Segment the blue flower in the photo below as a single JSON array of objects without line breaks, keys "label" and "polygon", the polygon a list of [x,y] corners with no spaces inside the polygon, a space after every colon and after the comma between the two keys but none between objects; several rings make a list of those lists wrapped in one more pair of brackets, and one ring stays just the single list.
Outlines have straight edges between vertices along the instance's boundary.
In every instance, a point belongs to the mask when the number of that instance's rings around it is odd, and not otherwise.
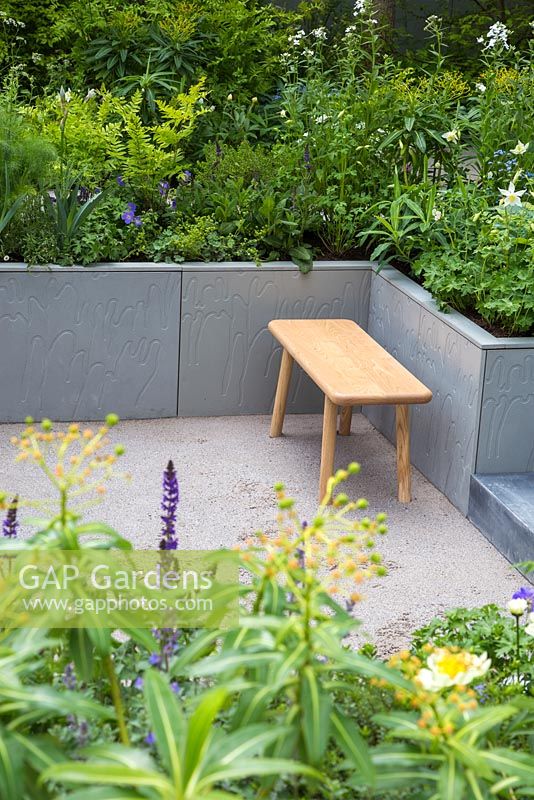
[{"label": "blue flower", "polygon": [[127,205],[127,210],[122,213],[121,218],[127,226],[133,223],[136,227],[142,227],[142,221],[141,216],[138,215],[136,216],[137,205],[130,201]]},{"label": "blue flower", "polygon": [[159,192],[162,197],[166,195],[170,189],[170,185],[168,181],[160,181],[159,184]]},{"label": "blue flower", "polygon": [[161,662],[161,655],[155,652],[150,655],[149,660],[149,664],[152,666],[159,666]]},{"label": "blue flower", "polygon": [[151,746],[155,744],[156,740],[155,736],[153,732],[149,732],[147,736],[145,738],[145,744]]},{"label": "blue flower", "polygon": [[124,187],[126,184],[122,176],[120,175],[119,174],[116,178],[116,181],[119,187]]},{"label": "blue flower", "polygon": [[512,595],[512,599],[523,599],[534,603],[534,588],[523,586]]},{"label": "blue flower", "polygon": [[139,690],[143,689],[144,683],[144,679],[140,676],[135,679],[134,684],[134,688],[139,689]]},{"label": "blue flower", "polygon": [[170,683],[170,687],[172,691],[176,694],[178,694],[179,693],[181,688],[179,683],[177,681],[173,681]]},{"label": "blue flower", "polygon": [[64,684],[67,689],[72,690],[76,689],[77,682],[73,663],[68,663],[65,668],[62,678]]}]

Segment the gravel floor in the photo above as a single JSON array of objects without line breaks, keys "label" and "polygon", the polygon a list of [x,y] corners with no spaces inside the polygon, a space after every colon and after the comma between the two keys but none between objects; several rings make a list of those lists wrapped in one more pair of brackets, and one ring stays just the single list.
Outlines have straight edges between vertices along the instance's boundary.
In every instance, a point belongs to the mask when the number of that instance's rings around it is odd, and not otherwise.
[{"label": "gravel floor", "polygon": [[[272,440],[268,437],[269,417],[263,416],[171,419],[122,422],[113,437],[127,447],[121,463],[134,477],[131,483],[116,481],[101,506],[90,510],[90,517],[110,523],[141,548],[157,547],[159,536],[159,512],[161,473],[170,457],[175,461],[180,479],[181,497],[179,516],[180,541],[183,548],[220,548],[243,540],[256,529],[272,530],[276,511],[272,487],[279,479],[286,484],[289,494],[297,499],[302,519],[310,517],[315,511],[321,440],[321,417],[316,415],[288,416],[283,438]],[[349,495],[368,498],[371,512],[385,511],[389,516],[390,533],[379,544],[390,574],[370,587],[357,613],[364,623],[362,634],[377,644],[381,653],[389,652],[406,643],[409,632],[441,611],[454,606],[505,602],[522,579],[494,548],[422,475],[413,470],[413,502],[405,507],[396,501],[396,469],[394,448],[361,414],[354,414],[352,436],[337,438],[336,466],[344,466],[354,459],[362,463],[362,472],[346,484]],[[44,497],[46,484],[35,470],[13,462],[9,438],[22,426],[2,425],[0,429],[0,486],[28,497]]]}]

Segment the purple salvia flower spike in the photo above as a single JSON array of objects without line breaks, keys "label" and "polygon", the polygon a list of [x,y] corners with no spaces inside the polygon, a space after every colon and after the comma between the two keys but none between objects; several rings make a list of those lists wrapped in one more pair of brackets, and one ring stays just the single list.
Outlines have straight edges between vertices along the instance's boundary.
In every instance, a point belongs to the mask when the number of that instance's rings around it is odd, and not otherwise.
[{"label": "purple salvia flower spike", "polygon": [[19,524],[17,520],[18,502],[18,495],[13,498],[12,502],[7,511],[6,516],[3,522],[3,535],[10,538],[16,537],[18,530]]},{"label": "purple salvia flower spike", "polygon": [[161,507],[163,513],[161,514],[162,528],[162,538],[160,544],[160,549],[165,550],[172,550],[177,549],[178,543],[176,533],[176,516],[179,499],[179,489],[177,476],[172,460],[170,460],[163,475],[163,497]]}]

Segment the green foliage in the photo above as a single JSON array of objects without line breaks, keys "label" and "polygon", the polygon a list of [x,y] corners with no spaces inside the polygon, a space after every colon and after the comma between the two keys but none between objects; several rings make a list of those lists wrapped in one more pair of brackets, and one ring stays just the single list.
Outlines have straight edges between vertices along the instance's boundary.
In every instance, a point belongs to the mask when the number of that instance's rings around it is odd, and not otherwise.
[{"label": "green foliage", "polygon": [[0,235],[2,233],[26,200],[27,196],[43,187],[50,175],[50,166],[55,157],[54,149],[28,129],[22,116],[5,101],[0,103]]},{"label": "green foliage", "polygon": [[[519,660],[517,649],[517,633],[514,618],[508,613],[504,613],[497,605],[487,605],[477,609],[458,608],[447,612],[444,616],[432,620],[429,624],[414,632],[412,642],[412,651],[422,658],[429,643],[435,646],[455,646],[474,652],[486,652],[491,659],[492,665],[491,670],[478,691],[484,702],[498,702],[503,699],[524,692],[534,693],[534,662],[532,658],[531,638],[520,627],[519,652]],[[518,668],[523,681],[518,685],[516,678]]]},{"label": "green foliage", "polygon": [[177,219],[174,229],[168,228],[155,239],[149,248],[149,255],[156,261],[180,262],[185,261],[218,261],[243,260],[259,261],[259,256],[253,240],[249,244],[243,236],[238,238],[230,234],[224,235],[220,233],[217,224],[211,216],[201,216],[193,220],[188,221]]}]

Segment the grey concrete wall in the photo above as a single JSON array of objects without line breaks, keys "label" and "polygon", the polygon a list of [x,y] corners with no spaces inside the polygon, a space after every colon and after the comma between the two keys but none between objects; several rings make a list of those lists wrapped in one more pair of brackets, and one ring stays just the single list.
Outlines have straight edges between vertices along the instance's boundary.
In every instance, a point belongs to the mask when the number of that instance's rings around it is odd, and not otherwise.
[{"label": "grey concrete wall", "polygon": [[[463,512],[467,513],[470,476],[474,470],[478,429],[480,391],[483,369],[483,350],[451,325],[458,315],[435,314],[428,293],[395,270],[387,268],[372,277],[368,332],[407,368],[432,390],[433,398],[430,404],[411,406],[411,445],[412,463]],[[395,422],[394,407],[382,406],[364,407],[364,413],[375,426],[391,440],[395,441]]]},{"label": "grey concrete wall", "polygon": [[38,419],[47,416],[57,420],[101,419],[112,410],[124,418],[139,418],[175,415],[177,408],[179,325],[181,278],[180,272],[160,271],[153,266],[149,271],[99,270],[10,271],[0,270],[0,418],[4,421],[22,421],[28,414]]},{"label": "grey concrete wall", "polygon": [[529,346],[488,350],[483,387],[479,441],[476,468],[476,473],[513,473],[534,471],[534,344]]},{"label": "grey concrete wall", "polygon": [[[267,329],[268,321],[277,318],[347,318],[355,320],[365,327],[367,322],[371,273],[369,264],[347,266],[337,262],[318,264],[309,275],[302,275],[292,267],[274,269],[270,267],[240,269],[239,265],[214,269],[203,268],[184,271],[183,284],[179,414],[183,416],[222,415],[271,412],[280,360],[280,348]],[[322,411],[323,394],[295,364],[288,402],[288,413],[310,413]]]}]

